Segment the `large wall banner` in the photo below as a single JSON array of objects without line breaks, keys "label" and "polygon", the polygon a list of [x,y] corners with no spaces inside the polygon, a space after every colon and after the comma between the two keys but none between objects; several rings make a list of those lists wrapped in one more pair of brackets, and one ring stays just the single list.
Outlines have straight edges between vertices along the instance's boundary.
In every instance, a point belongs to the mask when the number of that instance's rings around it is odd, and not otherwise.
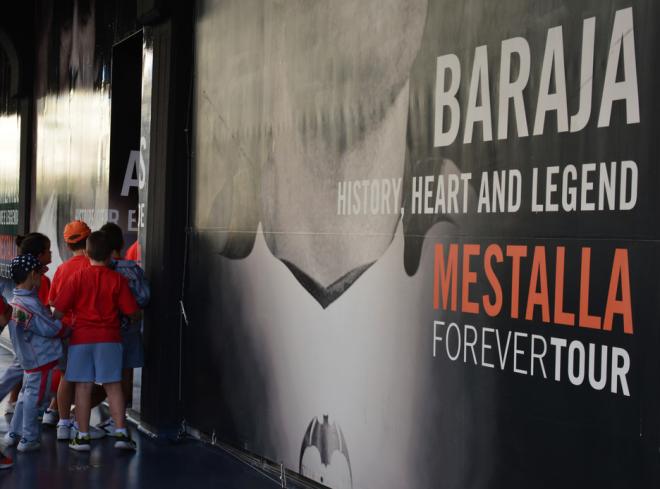
[{"label": "large wall banner", "polygon": [[318,482],[337,489],[660,488],[660,191],[659,3],[653,0],[338,0],[329,1],[198,0],[196,25],[195,130],[192,200],[193,219],[184,357],[184,398],[187,422],[219,439],[269,459]]}]

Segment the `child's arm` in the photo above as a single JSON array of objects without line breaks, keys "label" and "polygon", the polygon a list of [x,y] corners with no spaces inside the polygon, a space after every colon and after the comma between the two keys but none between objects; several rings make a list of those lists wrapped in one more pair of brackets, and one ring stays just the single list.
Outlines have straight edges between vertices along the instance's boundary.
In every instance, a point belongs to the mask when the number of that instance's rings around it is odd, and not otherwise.
[{"label": "child's arm", "polygon": [[140,308],[144,308],[148,303],[150,299],[150,287],[142,269],[137,265],[134,270],[135,274],[135,280],[131,281],[131,290]]},{"label": "child's arm", "polygon": [[60,289],[60,283],[61,281],[60,277],[61,273],[60,274],[61,267],[58,267],[56,270],[50,285],[48,299],[49,304],[52,306],[56,299]]},{"label": "child's arm", "polygon": [[118,297],[118,307],[121,313],[130,318],[134,322],[138,320],[141,316],[141,311],[128,285],[128,281],[121,275],[119,294]]},{"label": "child's arm", "polygon": [[35,334],[46,337],[67,337],[70,333],[70,329],[61,322],[59,318],[52,314],[40,303],[41,307],[36,310],[30,325],[30,330]]},{"label": "child's arm", "polygon": [[140,308],[145,308],[150,299],[150,286],[144,274],[144,272],[136,263],[128,261],[123,261],[118,263],[116,270],[120,274],[127,279],[129,287]]},{"label": "child's arm", "polygon": [[[54,318],[60,320],[64,315],[64,313],[72,308],[75,302],[75,298],[77,294],[77,275],[75,275],[68,280],[67,280],[57,293],[56,297],[51,297],[51,305],[54,309],[53,314]],[[51,293],[54,289],[51,284]]]}]

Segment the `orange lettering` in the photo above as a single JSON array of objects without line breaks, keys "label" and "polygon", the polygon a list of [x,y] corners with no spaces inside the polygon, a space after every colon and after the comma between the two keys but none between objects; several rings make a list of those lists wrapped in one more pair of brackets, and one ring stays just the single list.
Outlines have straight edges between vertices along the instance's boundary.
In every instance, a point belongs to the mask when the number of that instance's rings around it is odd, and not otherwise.
[{"label": "orange lettering", "polygon": [[462,312],[478,314],[479,312],[479,304],[475,302],[471,302],[469,299],[469,288],[470,284],[476,283],[477,277],[476,272],[470,271],[470,257],[472,256],[479,255],[480,251],[480,245],[466,244],[463,249],[462,287]]},{"label": "orange lettering", "polygon": [[601,325],[601,318],[598,316],[589,315],[589,296],[590,274],[590,261],[591,249],[588,247],[582,247],[581,266],[580,293],[579,324],[582,327],[594,329],[600,329]]},{"label": "orange lettering", "polygon": [[485,312],[491,317],[494,317],[500,313],[503,301],[503,294],[501,285],[492,267],[492,258],[494,257],[499,264],[503,261],[503,255],[500,245],[492,244],[487,247],[484,258],[484,263],[485,273],[494,293],[495,297],[495,301],[491,303],[489,294],[483,294],[483,304]]},{"label": "orange lettering", "polygon": [[[544,246],[536,246],[534,253],[530,280],[525,319],[529,320],[533,320],[534,310],[534,306],[541,306],[542,316],[542,320],[547,323],[550,321],[548,283],[547,278],[546,255]],[[540,284],[540,290],[536,290]]]},{"label": "orange lettering", "polygon": [[[611,332],[614,314],[620,314],[623,318],[624,333],[629,334],[633,334],[633,327],[629,273],[628,258],[628,253],[627,249],[616,249],[615,252],[613,265],[608,294],[604,320],[603,325],[603,329]],[[619,282],[621,289],[621,300],[617,300],[617,294],[619,287]]]},{"label": "orange lettering", "polygon": [[442,244],[436,244],[435,249],[434,278],[434,309],[439,309],[440,295],[440,285],[442,285],[442,291],[443,309],[447,309],[448,298],[450,282],[451,282],[451,310],[456,312],[457,294],[457,280],[458,244],[451,244],[449,250],[449,255],[447,260],[447,264],[445,267],[444,254],[444,249]]}]

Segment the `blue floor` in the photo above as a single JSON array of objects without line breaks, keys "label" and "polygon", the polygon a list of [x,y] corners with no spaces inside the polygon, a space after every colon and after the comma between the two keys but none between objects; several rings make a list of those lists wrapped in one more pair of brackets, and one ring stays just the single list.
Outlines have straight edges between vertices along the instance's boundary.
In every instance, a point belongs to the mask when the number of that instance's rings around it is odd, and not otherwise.
[{"label": "blue floor", "polygon": [[[14,448],[6,450],[16,463],[12,469],[0,470],[0,488],[33,489],[39,488],[58,489],[84,489],[107,488],[113,489],[178,488],[269,489],[280,487],[279,484],[218,448],[209,446],[193,440],[179,442],[157,441],[145,436],[132,427],[132,434],[138,445],[137,453],[121,452],[113,448],[111,438],[93,442],[92,453],[84,454],[72,451],[62,442],[57,442],[54,428],[46,428],[43,433],[41,451],[17,454]],[[0,370],[11,360],[11,356],[5,349],[0,347]],[[7,431],[7,416],[0,419],[0,435]],[[0,404],[0,414],[5,412],[5,401]]]}]

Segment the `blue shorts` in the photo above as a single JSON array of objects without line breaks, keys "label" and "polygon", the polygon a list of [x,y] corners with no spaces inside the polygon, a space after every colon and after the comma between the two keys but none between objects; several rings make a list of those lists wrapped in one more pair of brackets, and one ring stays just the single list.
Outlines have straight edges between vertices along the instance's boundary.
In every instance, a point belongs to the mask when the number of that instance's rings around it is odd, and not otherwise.
[{"label": "blue shorts", "polygon": [[140,331],[128,330],[130,331],[122,331],[123,360],[122,365],[122,369],[127,369],[140,368],[144,366],[144,355],[142,341],[142,336]]},{"label": "blue shorts", "polygon": [[102,384],[109,383],[120,382],[122,378],[122,347],[121,343],[92,343],[86,344],[69,345],[68,353],[68,361],[65,375],[65,379],[70,382],[93,382]]}]

